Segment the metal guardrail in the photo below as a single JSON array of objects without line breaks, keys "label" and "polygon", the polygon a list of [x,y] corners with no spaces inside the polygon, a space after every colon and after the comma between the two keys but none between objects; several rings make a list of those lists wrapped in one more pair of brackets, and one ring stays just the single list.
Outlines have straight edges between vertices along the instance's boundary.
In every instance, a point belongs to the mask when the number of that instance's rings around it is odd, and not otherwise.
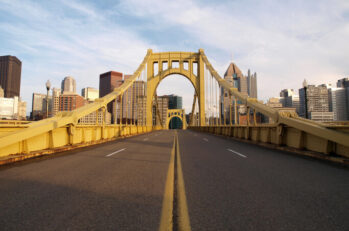
[{"label": "metal guardrail", "polygon": [[[329,154],[334,154],[345,158],[349,158],[349,147],[347,146],[332,142],[327,139],[321,138],[317,136],[289,126],[280,126],[276,124],[263,124],[255,126],[242,125],[226,126],[205,126],[199,127],[191,126],[189,129],[202,132],[206,132],[214,134],[237,138],[239,139],[252,141],[256,143],[261,143],[277,145],[279,147],[285,147],[292,148],[295,150],[311,151],[319,153],[327,154],[327,156],[334,156]],[[341,130],[349,135],[349,126],[337,128],[336,129]]]}]

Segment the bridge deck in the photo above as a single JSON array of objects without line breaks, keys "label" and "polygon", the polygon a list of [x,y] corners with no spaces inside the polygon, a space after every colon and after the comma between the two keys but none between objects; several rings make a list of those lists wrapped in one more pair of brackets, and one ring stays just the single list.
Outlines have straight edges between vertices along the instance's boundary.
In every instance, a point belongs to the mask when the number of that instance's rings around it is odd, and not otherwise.
[{"label": "bridge deck", "polygon": [[[170,130],[154,132],[124,139],[52,157],[28,161],[0,169],[0,228],[6,230],[88,230],[92,229],[105,230],[157,230],[160,222],[166,176],[169,164],[174,132]],[[349,207],[349,173],[347,169],[311,159],[290,155],[286,153],[211,135],[186,130],[178,132],[180,152],[189,214],[192,230],[347,230],[349,226],[349,215],[346,211]]]}]

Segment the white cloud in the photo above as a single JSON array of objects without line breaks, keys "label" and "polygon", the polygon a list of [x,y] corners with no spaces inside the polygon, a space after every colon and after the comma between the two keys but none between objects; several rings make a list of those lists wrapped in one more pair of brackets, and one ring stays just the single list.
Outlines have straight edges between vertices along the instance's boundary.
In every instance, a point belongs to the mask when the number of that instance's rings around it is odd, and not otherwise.
[{"label": "white cloud", "polygon": [[[97,87],[99,74],[112,69],[126,73],[132,73],[141,62],[148,48],[152,48],[156,52],[170,49],[198,51],[199,46],[205,49],[209,59],[218,72],[223,74],[229,63],[231,52],[237,65],[246,73],[248,68],[258,73],[258,85],[260,98],[264,99],[278,95],[279,91],[284,88],[299,88],[304,78],[315,84],[333,82],[349,73],[347,62],[349,57],[349,4],[347,0],[291,1],[259,1],[255,0],[206,3],[192,0],[165,1],[159,0],[144,1],[140,0],[126,0],[105,9],[100,9],[89,3],[78,1],[45,2],[40,4],[35,1],[0,0],[1,7],[0,12],[7,12],[14,20],[0,22],[0,41],[12,44],[11,48],[1,48],[6,52],[19,57],[23,60],[22,83],[22,95],[31,105],[31,92],[45,92],[44,84],[48,78],[58,88],[64,76],[71,75],[75,77],[79,88],[90,86]],[[174,81],[171,85],[171,89],[180,88],[183,83]],[[115,15],[121,15],[129,17],[121,23],[120,18],[114,19]],[[130,27],[132,18],[137,19],[140,24]],[[176,41],[176,35],[184,35],[185,41]],[[156,36],[160,37],[155,45],[153,41]],[[191,99],[184,106],[191,107]],[[171,31],[171,36],[165,33]],[[5,39],[4,35],[12,39]]]},{"label": "white cloud", "polygon": [[[60,88],[60,83],[64,77],[69,75],[75,77],[77,84],[78,94],[81,88],[90,86],[98,88],[99,80],[99,74],[112,70],[120,71],[126,73],[133,73],[141,62],[148,48],[155,46],[145,42],[131,31],[128,30],[121,25],[111,23],[93,8],[87,5],[71,1],[64,1],[67,6],[88,16],[86,19],[68,17],[64,14],[61,15],[47,7],[46,8],[38,7],[28,15],[24,14],[18,16],[17,12],[24,10],[30,10],[32,6],[32,2],[20,1],[7,1],[2,4],[4,10],[10,14],[21,18],[17,21],[13,22],[4,22],[0,23],[0,33],[4,33],[13,38],[12,48],[8,50],[9,54],[18,56],[22,61],[22,80],[21,95],[24,100],[28,102],[28,114],[31,110],[31,96],[33,92],[45,92],[45,83],[49,78],[55,87]],[[37,20],[40,15],[45,15],[44,20]]]},{"label": "white cloud", "polygon": [[349,47],[347,43],[349,39],[349,17],[344,18],[343,14],[349,14],[349,4],[345,1],[293,1],[289,2],[269,1],[237,1],[221,4],[209,5],[194,1],[186,1],[182,0],[169,2],[157,0],[146,2],[138,0],[129,0],[124,5],[134,10],[135,14],[142,17],[152,17],[157,22],[157,26],[167,27],[177,25],[202,44],[217,50],[208,57],[222,75],[227,67],[227,61],[222,61],[221,57],[215,57],[220,49],[227,54],[234,53],[236,63],[245,73],[248,67],[258,72],[259,94],[263,99],[277,95],[282,88],[300,88],[302,80],[306,78],[311,82],[318,84],[326,82],[333,82],[349,73],[347,62],[349,55]]}]

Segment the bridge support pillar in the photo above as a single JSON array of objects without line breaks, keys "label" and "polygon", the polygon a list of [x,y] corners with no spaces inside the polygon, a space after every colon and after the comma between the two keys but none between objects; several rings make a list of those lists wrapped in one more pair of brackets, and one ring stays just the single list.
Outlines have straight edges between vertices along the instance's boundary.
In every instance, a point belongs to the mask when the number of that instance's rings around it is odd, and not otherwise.
[{"label": "bridge support pillar", "polygon": [[[198,77],[200,78],[199,83],[199,93],[198,97],[199,109],[199,125],[201,126],[205,126],[205,90],[204,67],[204,62],[201,55],[200,55],[199,59],[198,68]],[[199,53],[201,53],[200,50]]]}]

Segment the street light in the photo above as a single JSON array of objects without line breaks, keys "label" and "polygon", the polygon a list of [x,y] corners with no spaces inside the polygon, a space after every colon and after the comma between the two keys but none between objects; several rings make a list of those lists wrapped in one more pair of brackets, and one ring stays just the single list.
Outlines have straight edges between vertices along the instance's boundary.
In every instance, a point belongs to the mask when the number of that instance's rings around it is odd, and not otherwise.
[{"label": "street light", "polygon": [[46,101],[46,118],[48,118],[48,101],[49,91],[51,87],[51,84],[49,80],[47,80],[46,85],[47,92]]}]

